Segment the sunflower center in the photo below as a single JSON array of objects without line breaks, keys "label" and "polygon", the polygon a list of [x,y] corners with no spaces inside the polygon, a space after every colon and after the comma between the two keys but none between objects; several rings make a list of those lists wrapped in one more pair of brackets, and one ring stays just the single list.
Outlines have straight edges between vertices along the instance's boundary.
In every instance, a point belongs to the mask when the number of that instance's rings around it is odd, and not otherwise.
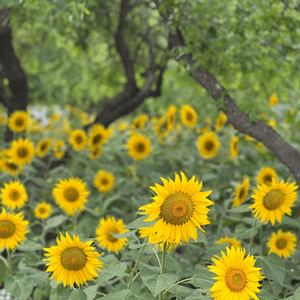
[{"label": "sunflower center", "polygon": [[83,137],[81,135],[77,135],[75,138],[76,143],[79,144],[83,143]]},{"label": "sunflower center", "polygon": [[61,263],[64,268],[68,270],[75,271],[81,270],[85,265],[87,261],[86,256],[82,249],[81,249],[77,247],[70,247],[72,248],[68,248],[62,252],[61,257]]},{"label": "sunflower center", "polygon": [[11,221],[7,220],[0,220],[0,238],[4,238],[5,239],[10,237],[14,234],[15,230],[15,226]]},{"label": "sunflower center", "polygon": [[192,121],[193,119],[193,114],[189,112],[186,113],[186,118],[188,121]]},{"label": "sunflower center", "polygon": [[113,228],[115,227],[111,228],[108,230],[106,235],[108,240],[113,243],[117,242],[118,240],[119,239],[115,237],[111,234],[119,233],[119,231],[115,228]]},{"label": "sunflower center", "polygon": [[189,220],[193,213],[194,209],[193,201],[192,200],[190,196],[182,192],[175,192],[166,197],[164,202],[161,207],[161,215],[164,221],[173,225],[179,225],[183,224]]},{"label": "sunflower center", "polygon": [[242,187],[239,193],[239,199],[243,198],[245,194],[245,189],[243,188]]},{"label": "sunflower center", "polygon": [[72,202],[76,201],[78,199],[79,195],[79,193],[77,189],[73,187],[68,187],[70,188],[66,188],[64,192],[64,197],[67,201]]},{"label": "sunflower center", "polygon": [[46,143],[42,143],[40,149],[42,151],[46,150],[47,146],[47,143],[45,142]]},{"label": "sunflower center", "polygon": [[272,182],[272,176],[270,175],[265,175],[263,179],[264,184],[268,184]]},{"label": "sunflower center", "polygon": [[238,269],[228,269],[225,276],[225,282],[228,288],[231,292],[237,292],[241,291],[245,288],[246,284],[246,277],[243,271]]},{"label": "sunflower center", "polygon": [[234,151],[237,151],[238,150],[237,146],[237,142],[234,142],[233,147]]},{"label": "sunflower center", "polygon": [[135,147],[136,151],[141,153],[145,151],[145,147],[144,143],[137,143]]},{"label": "sunflower center", "polygon": [[46,213],[46,209],[44,208],[40,208],[39,211],[40,214],[45,214]]},{"label": "sunflower center", "polygon": [[24,125],[24,121],[23,118],[17,118],[15,121],[15,125],[18,127],[20,127]]},{"label": "sunflower center", "polygon": [[108,185],[109,182],[107,178],[103,178],[102,177],[101,182],[103,185]]},{"label": "sunflower center", "polygon": [[7,167],[12,170],[17,170],[18,167],[16,167],[18,166],[12,163],[6,162]]},{"label": "sunflower center", "polygon": [[279,238],[276,242],[276,247],[279,249],[285,249],[287,245],[287,240],[284,238]]},{"label": "sunflower center", "polygon": [[266,195],[263,199],[263,205],[269,210],[275,210],[284,202],[285,198],[284,194],[282,191],[276,190],[271,190],[271,191],[266,194]]},{"label": "sunflower center", "polygon": [[205,148],[207,151],[211,151],[214,147],[214,143],[213,142],[209,140],[210,141],[206,141],[205,144]]},{"label": "sunflower center", "polygon": [[24,147],[20,147],[17,151],[17,155],[22,158],[25,158],[28,154],[28,149]]},{"label": "sunflower center", "polygon": [[102,135],[99,134],[95,135],[95,136],[92,141],[92,144],[95,145],[99,143],[102,139]]},{"label": "sunflower center", "polygon": [[12,201],[16,201],[19,200],[20,196],[20,192],[19,191],[14,189],[15,190],[11,190],[9,194],[9,196]]}]

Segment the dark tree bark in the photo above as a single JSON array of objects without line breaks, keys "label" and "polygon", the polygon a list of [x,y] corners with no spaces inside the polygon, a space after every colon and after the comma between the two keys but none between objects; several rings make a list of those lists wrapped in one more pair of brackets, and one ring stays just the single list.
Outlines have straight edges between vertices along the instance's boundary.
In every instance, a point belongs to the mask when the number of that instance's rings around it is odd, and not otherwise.
[{"label": "dark tree bark", "polygon": [[[26,75],[22,68],[18,59],[15,54],[12,43],[12,32],[11,28],[7,22],[9,18],[9,9],[0,9],[0,59],[1,71],[0,77],[1,83],[3,77],[7,78],[9,82],[9,88],[11,92],[11,98],[3,98],[3,88],[0,87],[0,100],[7,108],[9,115],[16,110],[26,110],[28,102],[28,89]],[[8,141],[12,140],[12,133],[8,128],[5,134],[5,141]]]}]

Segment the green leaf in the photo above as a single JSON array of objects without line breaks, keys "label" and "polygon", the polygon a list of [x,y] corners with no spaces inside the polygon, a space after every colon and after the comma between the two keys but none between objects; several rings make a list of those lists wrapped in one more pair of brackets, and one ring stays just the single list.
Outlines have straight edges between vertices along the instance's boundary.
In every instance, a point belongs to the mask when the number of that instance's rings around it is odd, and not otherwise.
[{"label": "green leaf", "polygon": [[48,219],[46,223],[45,230],[49,230],[48,229],[60,226],[67,218],[67,216],[65,215],[57,215],[59,216],[55,216]]},{"label": "green leaf", "polygon": [[87,300],[87,295],[83,290],[79,289],[72,289],[68,286],[64,287],[63,284],[59,284],[57,287],[57,300]]},{"label": "green leaf", "polygon": [[197,242],[201,242],[205,244],[206,244],[208,243],[205,235],[201,230],[198,230]]},{"label": "green leaf", "polygon": [[225,251],[226,253],[226,245],[227,247],[229,246],[224,243],[222,244],[217,244],[212,247],[208,249],[204,255],[201,260],[204,261],[211,261],[211,258],[215,256],[216,255],[220,256],[221,255],[221,251]]},{"label": "green leaf", "polygon": [[101,284],[106,281],[113,277],[117,276],[118,277],[122,277],[128,274],[126,272],[127,267],[126,263],[118,261],[114,261],[106,263],[105,260],[102,260],[104,265],[102,272],[99,273],[99,276],[97,280],[98,283]]},{"label": "green leaf", "polygon": [[11,276],[6,277],[4,284],[5,289],[15,297],[19,299],[20,300],[28,300],[34,286],[32,278],[28,277],[25,276],[20,274],[13,277]]},{"label": "green leaf", "polygon": [[5,261],[0,260],[0,283],[2,283],[6,277],[7,275],[7,268],[4,262]]},{"label": "green leaf", "polygon": [[146,267],[142,267],[140,270],[140,274],[141,278],[144,283],[148,288],[151,293],[152,293],[155,298],[157,296],[154,294],[158,279],[159,275],[159,274],[150,269]]},{"label": "green leaf", "polygon": [[99,285],[92,285],[94,286],[90,286],[86,288],[83,290],[86,294],[87,296],[87,300],[91,300],[95,299],[97,292],[97,288],[98,290]]},{"label": "green leaf", "polygon": [[121,195],[117,193],[118,194],[115,194],[112,196],[104,200],[104,202],[101,208],[101,211],[103,215],[106,211],[109,205],[113,203],[115,201],[119,199],[120,199]]},{"label": "green leaf", "polygon": [[207,291],[211,288],[214,283],[214,279],[213,281],[212,277],[215,277],[215,274],[211,272],[210,272],[208,268],[198,264],[198,265],[195,266],[195,274],[190,282],[193,285],[198,288],[201,288]]},{"label": "green leaf", "polygon": [[160,274],[158,278],[156,286],[154,290],[153,296],[156,297],[160,292],[165,290],[170,287],[173,283],[175,283],[178,279],[177,275],[170,273],[166,273],[164,274]]},{"label": "green leaf", "polygon": [[260,300],[274,300],[277,298],[271,294],[266,290],[262,290],[261,292],[256,295],[258,296]]},{"label": "green leaf", "polygon": [[237,239],[249,239],[257,234],[258,230],[256,227],[254,229],[253,227],[248,229],[245,226],[241,225],[237,225],[235,229],[235,235]]},{"label": "green leaf", "polygon": [[43,248],[43,246],[42,245],[29,240],[25,240],[24,243],[19,246],[19,250],[24,251],[31,251],[42,250]]},{"label": "green leaf", "polygon": [[268,280],[272,280],[276,282],[277,283],[282,284],[284,280],[285,274],[285,267],[284,260],[274,253],[272,253],[266,257],[261,257],[260,255],[257,259],[256,263],[256,267],[261,267],[262,269],[263,276],[267,278]]},{"label": "green leaf", "polygon": [[155,221],[148,222],[144,222],[148,217],[149,216],[145,216],[141,217],[133,221],[125,226],[125,229],[134,229],[148,227],[153,226],[155,223]]},{"label": "green leaf", "polygon": [[119,239],[127,238],[128,236],[135,235],[135,234],[137,230],[131,230],[133,231],[128,231],[121,234],[112,234],[113,236]]},{"label": "green leaf", "polygon": [[245,204],[241,205],[238,207],[233,208],[228,211],[231,213],[239,213],[248,212],[250,211],[248,207],[249,207],[249,204]]},{"label": "green leaf", "polygon": [[127,290],[123,290],[116,292],[111,293],[103,297],[99,298],[96,299],[99,300],[97,299],[101,300],[125,300],[126,298],[126,297],[130,291],[130,290],[125,289]]}]

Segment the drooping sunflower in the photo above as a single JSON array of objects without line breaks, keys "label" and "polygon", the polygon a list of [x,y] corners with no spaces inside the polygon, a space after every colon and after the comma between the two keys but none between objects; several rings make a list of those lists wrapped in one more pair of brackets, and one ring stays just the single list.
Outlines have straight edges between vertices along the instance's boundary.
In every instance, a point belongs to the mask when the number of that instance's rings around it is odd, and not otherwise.
[{"label": "drooping sunflower", "polygon": [[99,170],[96,175],[94,179],[94,185],[99,191],[103,192],[107,192],[113,189],[115,180],[114,176],[112,173],[105,170]]},{"label": "drooping sunflower", "polygon": [[151,152],[151,143],[149,139],[146,136],[138,134],[133,134],[128,141],[127,146],[128,150],[128,154],[136,160],[141,160],[146,158]]},{"label": "drooping sunflower", "polygon": [[30,164],[32,159],[34,155],[34,146],[32,142],[27,139],[20,138],[17,140],[12,142],[10,151],[11,161],[15,164],[21,167],[26,164]]},{"label": "drooping sunflower", "polygon": [[138,116],[139,117],[134,118],[132,126],[132,130],[141,129],[143,129],[145,125],[149,118],[150,117],[146,114],[142,114]]},{"label": "drooping sunflower", "polygon": [[206,132],[200,136],[197,143],[198,144],[198,148],[200,155],[206,159],[210,159],[216,157],[216,156],[218,153],[220,147],[220,143],[218,139],[218,136],[213,132]]},{"label": "drooping sunflower", "polygon": [[63,140],[57,140],[53,148],[53,152],[55,157],[59,159],[60,159],[64,156],[66,149],[66,148],[65,144]]},{"label": "drooping sunflower", "polygon": [[233,202],[233,207],[237,207],[241,205],[244,201],[248,194],[250,186],[249,179],[247,176],[242,183],[243,184],[238,183],[237,187],[234,189],[236,190],[235,195]]},{"label": "drooping sunflower", "polygon": [[7,213],[5,209],[3,207],[1,215],[0,216],[0,249],[2,249],[4,245],[7,249],[13,249],[19,245],[22,241],[26,239],[25,234],[30,231],[27,230],[27,226],[29,222],[23,220],[23,213],[13,214]]},{"label": "drooping sunflower", "polygon": [[269,99],[269,106],[272,107],[278,104],[279,100],[277,95],[276,94],[272,94],[269,98],[268,101]]},{"label": "drooping sunflower", "polygon": [[277,180],[277,174],[275,170],[273,168],[269,167],[263,167],[259,172],[256,178],[257,180],[257,184],[260,185],[264,184],[269,186],[270,185],[272,184],[273,178],[276,182]]},{"label": "drooping sunflower", "polygon": [[232,137],[230,143],[230,150],[231,158],[235,158],[238,155],[239,147],[238,143],[239,139],[238,137]]},{"label": "drooping sunflower", "polygon": [[260,273],[260,268],[254,267],[256,259],[249,255],[245,258],[245,249],[230,247],[232,249],[226,248],[227,253],[227,257],[222,250],[222,257],[216,256],[219,259],[212,258],[212,259],[216,266],[208,266],[210,272],[214,273],[218,276],[214,277],[217,281],[210,290],[211,294],[208,297],[214,297],[214,300],[231,299],[237,300],[242,299],[247,300],[252,299],[259,300],[255,293],[261,292],[259,281],[264,278]]},{"label": "drooping sunflower", "polygon": [[36,154],[41,157],[45,157],[49,150],[52,143],[51,139],[45,139],[41,140],[38,144],[36,148]]},{"label": "drooping sunflower", "polygon": [[256,219],[260,218],[261,222],[270,221],[274,225],[276,220],[281,224],[283,214],[291,215],[291,208],[296,200],[297,194],[295,191],[298,187],[295,183],[291,183],[277,182],[273,179],[271,186],[263,185],[258,185],[259,190],[254,190],[255,195],[251,196],[254,198],[254,204],[248,208],[253,210]]},{"label": "drooping sunflower", "polygon": [[101,147],[97,147],[99,148],[96,148],[91,152],[89,158],[90,156],[91,161],[92,160],[100,156],[101,156],[102,152],[102,151]]},{"label": "drooping sunflower", "polygon": [[8,125],[12,131],[19,133],[25,131],[27,127],[28,121],[28,112],[17,110],[19,111],[16,111],[12,114],[11,115],[9,119]]},{"label": "drooping sunflower", "polygon": [[221,130],[224,126],[227,121],[227,116],[224,112],[220,112],[217,119],[216,118],[215,126],[215,130],[216,132],[220,132]]},{"label": "drooping sunflower", "polygon": [[173,130],[176,119],[176,115],[177,109],[174,105],[170,105],[168,108],[167,113],[166,111],[166,116],[168,124],[168,130]]},{"label": "drooping sunflower", "polygon": [[196,112],[190,105],[186,104],[187,105],[183,105],[180,109],[180,117],[182,124],[188,126],[192,128],[196,125],[197,121],[197,114]]},{"label": "drooping sunflower", "polygon": [[53,190],[53,195],[57,204],[69,215],[74,215],[75,213],[84,209],[84,205],[87,201],[87,196],[89,195],[89,191],[88,191],[85,183],[79,178],[72,178],[68,179],[61,179],[56,185]]},{"label": "drooping sunflower", "polygon": [[158,184],[154,187],[150,187],[157,195],[151,199],[155,201],[139,208],[144,211],[139,213],[149,215],[145,222],[156,220],[156,223],[145,230],[143,230],[143,237],[148,236],[149,240],[153,239],[160,242],[171,244],[175,243],[177,244],[181,241],[188,242],[191,236],[196,242],[197,238],[197,227],[204,232],[201,226],[210,223],[207,217],[209,208],[206,208],[214,203],[206,198],[212,191],[200,192],[203,184],[195,180],[195,175],[188,182],[185,173],[181,172],[182,180],[176,173],[175,181],[162,179],[164,186]]},{"label": "drooping sunflower", "polygon": [[277,234],[273,232],[272,231],[272,236],[268,239],[267,247],[270,248],[269,253],[267,254],[274,253],[275,253],[281,257],[287,258],[293,254],[297,245],[297,239],[296,235],[291,232],[283,232],[280,230],[278,230]]},{"label": "drooping sunflower", "polygon": [[105,127],[104,126],[100,124],[95,124],[97,125],[94,125],[90,128],[88,136],[88,144],[90,151],[92,151],[97,148],[101,147],[106,141],[109,137],[111,133],[109,129],[105,129]]},{"label": "drooping sunflower", "polygon": [[1,193],[0,197],[2,198],[2,204],[12,209],[19,208],[23,207],[26,201],[28,201],[28,196],[25,188],[23,184],[22,184],[18,181],[8,183],[4,183],[4,188],[1,189]]},{"label": "drooping sunflower", "polygon": [[96,239],[99,243],[100,247],[107,248],[108,252],[112,251],[116,253],[123,249],[126,244],[128,240],[127,238],[123,238],[119,239],[113,236],[112,234],[120,234],[124,233],[128,231],[129,230],[125,229],[125,224],[123,224],[123,220],[119,218],[118,222],[114,217],[108,215],[107,219],[103,218],[99,221],[99,225],[96,231],[97,236]]},{"label": "drooping sunflower", "polygon": [[235,238],[228,238],[227,236],[225,237],[220,239],[216,242],[217,244],[228,243],[230,244],[230,248],[233,247],[236,249],[241,248],[241,242],[239,241]]},{"label": "drooping sunflower", "polygon": [[10,174],[15,176],[22,173],[22,168],[15,164],[10,161],[10,159],[5,158],[1,158],[0,161],[0,167],[3,173],[4,172],[9,172]]},{"label": "drooping sunflower", "polygon": [[94,252],[95,248],[90,245],[94,242],[93,241],[81,242],[78,236],[73,235],[73,239],[66,231],[66,238],[60,233],[60,241],[57,237],[57,246],[53,246],[50,248],[44,248],[44,251],[48,252],[44,261],[49,261],[51,262],[45,265],[48,266],[46,272],[54,272],[49,279],[56,278],[56,283],[63,282],[63,286],[69,285],[72,289],[74,282],[79,286],[85,284],[87,280],[93,280],[98,277],[96,270],[102,271],[103,263],[97,258],[100,256],[98,252]]},{"label": "drooping sunflower", "polygon": [[34,211],[35,216],[40,219],[45,219],[49,217],[52,210],[52,209],[51,205],[45,202],[41,202],[43,203],[39,203],[35,208]]},{"label": "drooping sunflower", "polygon": [[86,140],[87,140],[86,134],[84,130],[74,130],[71,134],[69,139],[69,143],[72,145],[73,149],[78,150],[76,151],[81,151],[85,148],[86,144]]}]

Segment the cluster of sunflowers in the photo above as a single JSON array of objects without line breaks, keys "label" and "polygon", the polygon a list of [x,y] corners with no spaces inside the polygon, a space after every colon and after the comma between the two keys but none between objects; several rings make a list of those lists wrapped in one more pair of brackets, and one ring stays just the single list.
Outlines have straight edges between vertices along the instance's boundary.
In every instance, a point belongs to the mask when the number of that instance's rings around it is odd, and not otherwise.
[{"label": "cluster of sunflowers", "polygon": [[[216,252],[209,258],[215,265],[209,264],[208,268],[201,265],[207,277],[203,279],[210,282],[209,288],[193,283],[194,277],[168,281],[175,274],[166,272],[167,257],[192,241],[196,244],[203,243],[207,246],[203,226],[213,225],[214,217],[209,215],[211,205],[219,206],[211,190],[203,189],[198,174],[188,180],[185,173],[175,174],[175,180],[161,178],[163,185],[157,184],[150,187],[154,193],[150,205],[147,200],[139,200],[137,205],[123,205],[119,203],[107,214],[101,205],[107,207],[121,196],[117,192],[115,173],[103,167],[107,157],[111,157],[110,165],[116,160],[129,165],[122,175],[133,181],[133,187],[138,191],[137,185],[148,184],[150,177],[138,178],[137,172],[147,171],[153,160],[147,165],[147,158],[161,147],[166,147],[170,151],[186,138],[186,132],[197,137],[196,150],[204,161],[210,162],[220,154],[221,143],[218,136],[226,124],[227,118],[224,113],[220,113],[213,126],[210,118],[205,118],[205,124],[199,125],[196,112],[189,104],[180,107],[178,119],[176,106],[171,105],[159,119],[142,113],[131,122],[120,120],[108,128],[98,124],[91,126],[87,133],[80,128],[93,122],[95,115],[91,116],[74,108],[66,107],[81,124],[76,123],[74,131],[68,119],[55,114],[49,119],[44,131],[49,137],[42,136],[36,143],[21,136],[26,131],[37,135],[37,131],[28,129],[31,118],[27,112],[18,111],[11,115],[7,123],[15,138],[9,147],[1,151],[1,167],[5,180],[0,196],[4,207],[0,216],[0,249],[6,249],[6,255],[2,257],[9,275],[14,276],[16,261],[22,252],[21,244],[26,242],[26,235],[31,235],[31,240],[42,243],[45,254],[42,261],[47,267],[46,272],[52,273],[51,277],[66,288],[86,287],[87,281],[92,281],[99,277],[100,272],[104,272],[110,260],[98,252],[113,252],[121,258],[127,246],[139,250],[126,282],[121,281],[128,294],[139,274],[151,293],[144,296],[164,298],[179,284],[186,282],[203,289],[196,291],[205,300],[205,294],[217,300],[230,299],[258,299],[256,294],[261,292],[264,265],[255,266],[257,258],[252,255],[255,235],[249,235],[249,248],[247,252],[241,241],[234,237],[223,236],[211,241],[213,249],[216,244],[226,248],[226,253],[220,250],[221,256]],[[295,184],[279,181],[276,171],[269,167],[263,167],[257,175],[257,187],[252,195],[253,203],[244,204],[249,199],[251,178],[247,177],[233,189],[226,209],[230,212],[251,213],[255,229],[277,222],[281,225],[284,214],[291,215],[297,196]],[[273,232],[267,242],[268,251],[286,259],[296,251],[297,238],[294,233],[280,228],[277,233]],[[152,287],[147,280],[146,266],[139,272],[139,265],[143,265],[142,253],[148,248],[153,251],[160,267],[158,274],[168,279],[161,291]],[[228,161],[238,164],[240,137],[233,136],[231,127]],[[127,151],[128,157],[113,155],[114,137],[122,132],[122,139],[126,139],[126,146],[119,149]],[[90,238],[87,242],[80,227],[91,217],[96,220],[97,226],[89,230],[97,244]],[[98,295],[106,297],[104,293],[103,282],[97,282]],[[57,134],[61,127],[66,138],[51,138],[52,133]],[[136,220],[130,219],[137,207],[142,217]],[[126,225],[122,217],[114,218],[115,212],[133,223]],[[40,195],[48,201],[36,201],[36,194]],[[62,219],[55,228],[50,226],[58,218]],[[39,239],[34,239],[34,233],[42,230]],[[32,175],[44,177],[45,181],[33,179]],[[224,220],[218,223],[218,232],[222,230]],[[244,140],[254,142],[251,137],[245,135]],[[51,174],[56,174],[54,186]],[[62,176],[63,171],[68,174],[68,179]],[[206,270],[216,277],[207,276]],[[130,210],[129,217],[124,216]],[[157,137],[155,141],[151,132]],[[62,218],[61,211],[66,217]],[[214,202],[207,197],[214,198]]]}]

